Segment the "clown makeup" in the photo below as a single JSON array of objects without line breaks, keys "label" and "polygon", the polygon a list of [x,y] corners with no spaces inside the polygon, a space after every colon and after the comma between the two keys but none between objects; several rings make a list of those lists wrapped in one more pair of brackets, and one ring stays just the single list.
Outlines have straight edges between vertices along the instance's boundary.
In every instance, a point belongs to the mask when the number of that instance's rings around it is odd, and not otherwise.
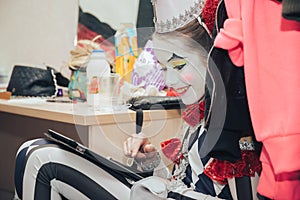
[{"label": "clown makeup", "polygon": [[177,33],[172,32],[172,33],[159,34],[157,33],[153,35],[153,39],[154,51],[157,58],[165,70],[165,77],[167,86],[173,88],[178,94],[182,99],[183,103],[187,105],[192,104],[200,100],[204,96],[205,84],[206,63],[207,53],[200,45],[200,44],[187,37]]}]

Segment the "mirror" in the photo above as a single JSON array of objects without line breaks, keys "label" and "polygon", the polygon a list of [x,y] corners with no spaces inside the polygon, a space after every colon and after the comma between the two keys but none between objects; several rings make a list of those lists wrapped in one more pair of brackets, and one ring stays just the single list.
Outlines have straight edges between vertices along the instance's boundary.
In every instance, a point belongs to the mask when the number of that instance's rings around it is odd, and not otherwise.
[{"label": "mirror", "polygon": [[[153,23],[153,11],[152,4],[150,0],[122,0],[100,1],[84,0],[80,0],[79,5],[84,13],[88,13],[92,15],[102,22],[108,25],[116,31],[122,28],[122,23],[132,23],[135,27],[139,28],[144,27],[149,27],[153,28],[154,24]],[[137,30],[139,47],[145,46],[146,41],[152,33],[154,31],[150,31],[150,33],[143,33],[139,34],[139,30]]]},{"label": "mirror", "polygon": [[[140,0],[121,0],[123,1],[117,0],[104,1],[86,0],[79,0],[79,4],[83,11],[83,12],[87,12],[93,15],[98,18],[101,22],[104,22],[110,25],[113,29],[117,30],[117,29],[121,28],[121,23],[132,23],[136,24],[139,1]],[[144,1],[149,1],[147,0],[141,0]]]}]

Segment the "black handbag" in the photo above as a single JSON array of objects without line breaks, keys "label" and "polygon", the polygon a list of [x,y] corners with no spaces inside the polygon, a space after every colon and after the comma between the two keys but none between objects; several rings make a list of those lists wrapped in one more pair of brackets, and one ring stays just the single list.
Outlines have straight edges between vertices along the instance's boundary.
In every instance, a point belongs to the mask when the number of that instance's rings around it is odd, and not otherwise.
[{"label": "black handbag", "polygon": [[53,69],[49,68],[48,69],[44,69],[33,67],[17,65],[14,67],[8,84],[7,91],[11,92],[15,96],[25,96],[42,97],[40,96],[49,97],[56,96],[58,90],[57,88],[56,77]]},{"label": "black handbag", "polygon": [[185,107],[184,103],[182,101],[179,97],[167,96],[140,96],[138,97],[133,97],[127,101],[129,102],[127,103],[131,104],[131,107],[130,108],[134,110],[140,109],[145,110],[157,110],[166,109],[164,110],[173,109],[184,109]]}]

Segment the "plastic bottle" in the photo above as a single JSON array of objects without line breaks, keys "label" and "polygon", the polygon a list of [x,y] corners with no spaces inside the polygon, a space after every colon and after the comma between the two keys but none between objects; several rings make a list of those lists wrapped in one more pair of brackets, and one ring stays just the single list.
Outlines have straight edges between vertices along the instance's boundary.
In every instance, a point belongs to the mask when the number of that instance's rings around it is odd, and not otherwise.
[{"label": "plastic bottle", "polygon": [[99,79],[103,76],[109,76],[110,74],[110,66],[106,59],[105,58],[105,54],[103,50],[93,50],[92,54],[91,54],[89,63],[88,63],[86,71],[87,83],[87,102],[89,106],[96,106],[96,107],[100,105],[99,84]]}]

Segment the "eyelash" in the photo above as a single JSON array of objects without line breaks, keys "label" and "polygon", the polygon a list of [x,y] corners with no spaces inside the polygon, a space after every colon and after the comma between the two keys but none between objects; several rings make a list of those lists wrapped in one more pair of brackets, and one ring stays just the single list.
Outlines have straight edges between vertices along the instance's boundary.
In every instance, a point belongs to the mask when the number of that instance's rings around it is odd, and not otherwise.
[{"label": "eyelash", "polygon": [[186,64],[185,62],[184,64],[175,66],[174,69],[181,70]]},{"label": "eyelash", "polygon": [[[174,67],[173,68],[177,70],[180,70],[187,64],[185,63],[181,65],[178,65]],[[167,67],[162,65],[161,66],[161,70],[163,71],[167,71]]]},{"label": "eyelash", "polygon": [[[177,61],[178,62],[177,58],[178,59],[180,59],[179,62],[183,60],[181,59],[186,59],[184,58],[179,56],[173,53],[172,57],[169,61],[173,60],[173,59],[175,60],[173,64],[174,64],[173,67],[173,69],[175,69],[179,71],[180,70],[186,65],[186,64],[185,60],[184,62],[185,63],[176,65],[176,59]],[[157,62],[161,65],[162,69],[160,70],[164,71],[167,71],[167,67],[163,65],[159,62]]]},{"label": "eyelash", "polygon": [[161,71],[167,71],[167,67],[158,61],[158,62],[161,67]]},{"label": "eyelash", "polygon": [[161,71],[167,71],[167,67],[166,66],[162,66],[161,64]]}]

